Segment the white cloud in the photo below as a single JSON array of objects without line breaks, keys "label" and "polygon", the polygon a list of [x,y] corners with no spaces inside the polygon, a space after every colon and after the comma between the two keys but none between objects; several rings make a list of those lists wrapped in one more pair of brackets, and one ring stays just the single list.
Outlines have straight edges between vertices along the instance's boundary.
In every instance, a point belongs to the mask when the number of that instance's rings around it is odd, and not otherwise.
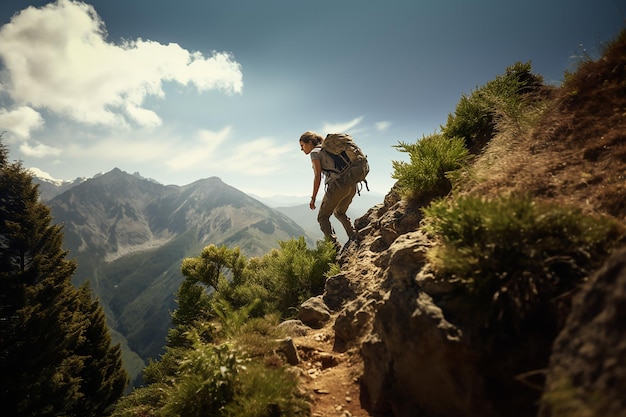
[{"label": "white cloud", "polygon": [[39,129],[43,127],[44,121],[40,114],[29,106],[22,106],[11,110],[0,109],[0,131],[8,131],[24,139],[29,138],[31,131]]},{"label": "white cloud", "polygon": [[61,150],[57,148],[52,147],[39,143],[33,147],[27,143],[20,144],[20,151],[26,156],[38,158],[42,158],[51,156],[55,156],[61,154]]},{"label": "white cloud", "polygon": [[40,8],[29,7],[15,16],[0,29],[0,54],[5,66],[2,76],[2,88],[15,103],[49,111],[82,123],[112,126],[126,126],[129,122],[148,127],[160,125],[161,120],[155,112],[144,107],[144,100],[149,96],[164,97],[163,82],[175,82],[185,85],[193,84],[199,91],[217,89],[229,94],[242,92],[243,84],[240,65],[228,53],[216,52],[206,57],[199,52],[190,52],[173,43],[167,45],[139,39],[116,44],[108,42],[104,23],[91,5],[68,0],[59,0]]},{"label": "white cloud", "polygon": [[215,151],[229,138],[231,131],[231,127],[229,126],[217,132],[207,130],[203,130],[198,133],[195,145],[185,145],[182,151],[176,153],[173,157],[166,161],[166,165],[173,171],[179,171],[192,170],[200,167],[204,165],[208,168],[214,168],[208,161],[213,158]]},{"label": "white cloud", "polygon": [[287,162],[294,159],[288,155],[292,153],[297,156],[300,151],[296,145],[286,145],[278,146],[275,140],[270,138],[259,138],[235,147],[231,155],[221,164],[220,168],[225,171],[236,171],[245,175],[265,175],[275,173],[284,169]]},{"label": "white cloud", "polygon": [[296,145],[280,145],[274,138],[260,138],[233,145],[232,130],[230,126],[216,132],[207,130],[199,131],[194,144],[186,144],[182,147],[178,148],[176,154],[165,162],[172,172],[195,171],[199,169],[208,172],[232,172],[246,176],[257,176],[271,174],[286,169],[287,162],[293,159],[288,154],[298,155],[299,150]]},{"label": "white cloud", "polygon": [[162,159],[171,154],[171,150],[170,145],[160,138],[145,137],[141,136],[141,132],[134,132],[126,136],[99,137],[96,141],[75,141],[64,145],[64,156],[75,161],[93,161],[106,162],[114,165],[126,162],[139,163],[155,161]]},{"label": "white cloud", "polygon": [[375,126],[378,131],[384,131],[388,129],[391,126],[391,122],[387,121],[383,121],[375,123]]},{"label": "white cloud", "polygon": [[325,123],[322,129],[324,134],[331,133],[337,133],[348,132],[355,127],[360,124],[363,119],[363,116],[361,116],[344,123],[339,123],[333,124]]}]

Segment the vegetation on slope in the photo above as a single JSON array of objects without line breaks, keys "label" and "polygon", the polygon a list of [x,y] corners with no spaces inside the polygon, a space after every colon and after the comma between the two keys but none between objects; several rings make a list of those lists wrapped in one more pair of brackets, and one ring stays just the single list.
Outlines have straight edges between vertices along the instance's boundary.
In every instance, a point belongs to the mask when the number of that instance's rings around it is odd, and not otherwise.
[{"label": "vegetation on slope", "polygon": [[185,278],[177,293],[178,308],[172,314],[174,326],[170,331],[165,354],[157,361],[152,362],[144,372],[145,387],[137,389],[119,403],[114,416],[125,417],[142,415],[161,416],[181,415],[190,416],[218,415],[235,416],[308,415],[309,403],[298,389],[298,376],[286,366],[285,357],[278,353],[285,336],[278,326],[280,321],[290,317],[296,312],[295,307],[312,296],[322,293],[326,274],[333,268],[335,250],[329,242],[319,241],[316,248],[310,249],[302,238],[281,242],[280,247],[262,257],[249,259],[242,255],[239,248],[210,245],[205,248],[198,257],[184,259],[181,270]]},{"label": "vegetation on slope", "polygon": [[440,242],[430,250],[429,257],[434,267],[442,275],[463,285],[478,317],[493,331],[518,331],[531,320],[549,319],[545,316],[559,305],[555,301],[576,288],[603,263],[624,233],[624,226],[608,216],[588,216],[576,207],[536,201],[526,195],[512,195],[489,199],[470,194],[447,200],[440,200],[425,208],[424,229]]},{"label": "vegetation on slope", "polygon": [[[525,317],[539,297],[550,300],[575,288],[597,268],[624,236],[624,166],[609,166],[583,162],[619,161],[623,146],[617,146],[624,138],[623,130],[613,128],[623,124],[625,82],[619,73],[624,71],[626,37],[623,33],[609,46],[600,61],[583,61],[576,73],[567,75],[564,85],[559,89],[543,86],[541,77],[531,73],[530,63],[513,65],[502,75],[461,99],[442,132],[423,139],[412,145],[402,145],[401,150],[410,153],[411,163],[394,162],[395,172],[402,193],[407,199],[435,200],[424,208],[424,230],[440,243],[431,250],[430,259],[440,273],[465,284],[469,292],[480,297],[478,304],[492,307],[491,317],[509,317],[508,325]],[[542,176],[540,172],[560,164],[563,171],[573,158],[554,161],[542,156],[540,147],[579,153],[583,160],[577,166],[585,165],[585,169],[564,177],[569,184],[548,185],[551,175]],[[555,133],[545,138],[546,132],[553,132],[567,122],[573,123],[576,115],[583,119],[575,125],[581,129],[569,128],[565,137]],[[602,132],[589,118],[597,119],[598,111],[610,121]],[[472,159],[457,149],[461,138]],[[590,198],[603,199],[599,205],[589,203]],[[435,152],[430,149],[452,149],[452,152]],[[618,105],[618,109],[604,105],[607,101]],[[588,168],[598,166],[601,170],[587,172]],[[607,157],[608,149],[619,154]],[[577,202],[572,195],[581,196]]]},{"label": "vegetation on slope", "polygon": [[[626,243],[626,30],[623,30],[596,61],[586,58],[574,73],[566,74],[564,85],[558,88],[541,85],[539,76],[530,75],[530,65],[514,65],[518,70],[508,72],[495,84],[518,85],[517,94],[510,94],[511,89],[494,89],[491,82],[462,100],[437,139],[446,143],[462,136],[472,156],[466,165],[461,159],[453,171],[433,173],[449,183],[450,193],[435,194],[431,188],[420,185],[403,194],[420,201],[424,207],[422,227],[436,243],[428,254],[436,273],[459,288],[459,303],[472,303],[474,314],[454,317],[461,323],[479,320],[490,343],[483,348],[491,352],[488,367],[508,366],[508,381],[523,380],[527,370],[546,369],[554,340],[570,312],[572,297],[586,280],[605,262],[611,252]],[[543,401],[549,401],[555,416],[567,411],[569,400],[575,399],[589,410],[603,409],[599,397],[585,396],[572,388],[562,393],[544,393]],[[525,410],[519,415],[535,415],[542,388],[516,399]],[[511,401],[498,403],[504,380],[485,388],[493,391],[495,405],[504,416],[512,410]],[[433,163],[416,157],[411,170],[422,170]],[[527,377],[537,376],[536,371],[527,373]],[[453,318],[455,311],[446,311]],[[535,387],[543,382],[532,381]]]}]

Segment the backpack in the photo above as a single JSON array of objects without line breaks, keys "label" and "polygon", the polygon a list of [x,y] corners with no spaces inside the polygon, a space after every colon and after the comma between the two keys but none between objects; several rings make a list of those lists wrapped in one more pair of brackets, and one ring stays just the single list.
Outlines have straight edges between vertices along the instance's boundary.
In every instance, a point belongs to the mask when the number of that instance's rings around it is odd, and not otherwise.
[{"label": "backpack", "polygon": [[[369,166],[367,157],[353,140],[351,136],[347,134],[328,134],[321,144],[321,149],[331,156],[335,163],[335,167],[334,171],[339,174],[338,182],[343,185],[357,184],[363,182],[369,192],[366,176],[369,172]],[[360,188],[357,186],[357,191],[360,196]]]}]

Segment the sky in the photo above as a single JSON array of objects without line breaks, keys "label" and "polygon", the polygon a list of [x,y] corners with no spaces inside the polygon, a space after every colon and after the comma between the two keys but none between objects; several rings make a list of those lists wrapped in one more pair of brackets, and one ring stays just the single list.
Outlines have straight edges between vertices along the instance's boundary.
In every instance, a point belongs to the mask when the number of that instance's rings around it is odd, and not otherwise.
[{"label": "sky", "polygon": [[528,0],[524,2],[505,0],[151,0],[37,1],[3,0],[0,5],[0,130],[10,158],[56,179],[73,180],[118,168],[166,184],[186,185],[214,175],[243,192],[266,197],[277,195],[310,196],[313,180],[310,157],[301,153],[297,139],[305,131],[350,133],[368,156],[371,171],[367,179],[372,193],[385,195],[394,184],[392,162],[409,160],[394,145],[413,142],[439,131],[463,94],[469,94],[517,62],[531,62],[533,72],[543,77],[546,84],[559,85],[565,72],[575,69],[582,56],[597,57],[603,45],[614,39],[626,25],[626,0]]}]

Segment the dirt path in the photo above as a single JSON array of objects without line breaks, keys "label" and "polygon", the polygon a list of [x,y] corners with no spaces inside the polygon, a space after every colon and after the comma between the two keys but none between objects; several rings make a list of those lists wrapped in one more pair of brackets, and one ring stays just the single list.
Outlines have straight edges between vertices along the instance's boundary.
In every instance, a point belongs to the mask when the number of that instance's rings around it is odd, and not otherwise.
[{"label": "dirt path", "polygon": [[294,339],[301,361],[299,366],[303,372],[303,387],[313,399],[311,417],[367,417],[371,416],[367,411],[361,408],[359,397],[359,386],[358,379],[362,372],[362,363],[359,356],[353,352],[338,352],[333,349],[334,341],[334,333],[330,325],[322,329],[309,331],[309,334]]}]

